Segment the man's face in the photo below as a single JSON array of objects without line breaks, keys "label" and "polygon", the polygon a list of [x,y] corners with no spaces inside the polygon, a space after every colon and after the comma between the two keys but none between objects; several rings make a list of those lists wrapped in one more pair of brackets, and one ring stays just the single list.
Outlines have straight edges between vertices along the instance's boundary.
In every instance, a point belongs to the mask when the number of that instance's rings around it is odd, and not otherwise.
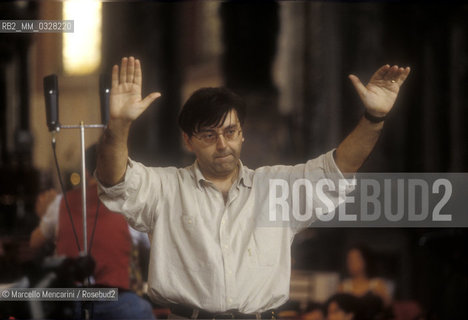
[{"label": "man's face", "polygon": [[[235,110],[231,110],[228,114],[223,124],[217,127],[203,127],[191,137],[184,133],[184,139],[188,149],[195,154],[202,172],[206,179],[221,179],[229,177],[236,173],[241,151],[243,141],[243,137],[239,121]],[[206,142],[211,139],[215,141],[210,142]]]}]

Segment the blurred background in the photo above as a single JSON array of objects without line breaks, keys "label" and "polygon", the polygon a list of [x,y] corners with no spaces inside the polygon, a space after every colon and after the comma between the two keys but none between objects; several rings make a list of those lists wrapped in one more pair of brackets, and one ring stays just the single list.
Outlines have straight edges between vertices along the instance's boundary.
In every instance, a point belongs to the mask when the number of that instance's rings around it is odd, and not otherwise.
[{"label": "blurred background", "polygon": [[[220,2],[216,1],[172,2],[17,1],[0,4],[0,20],[37,19],[74,21],[74,33],[0,34],[0,283],[13,282],[26,273],[35,256],[27,247],[29,236],[40,220],[34,212],[34,201],[40,192],[58,185],[50,143],[51,137],[46,125],[42,81],[44,76],[54,73],[59,77],[60,123],[65,124],[100,123],[98,84],[100,73],[106,73],[125,56],[139,57],[143,68],[143,95],[158,90],[163,94],[133,125],[129,144],[131,157],[151,166],[186,166],[194,159],[183,147],[176,119],[182,104],[196,88],[226,85],[247,99],[248,111],[242,160],[250,169],[263,165],[300,163],[317,156],[335,147],[353,129],[364,110],[347,76],[353,72],[365,83],[377,68],[386,63],[412,67],[412,71],[386,123],[381,139],[362,170],[368,172],[468,172],[468,130],[465,122],[468,114],[468,5],[462,3],[374,2]],[[345,257],[348,247],[364,242],[372,249],[376,262],[376,273],[389,281],[394,301],[417,303],[428,319],[468,319],[468,231],[462,228],[446,229],[389,228],[383,229],[321,228],[307,230],[296,238],[293,252],[295,262],[291,297],[303,304],[310,300],[324,301],[324,292],[333,293],[333,284],[346,276]],[[57,135],[57,149],[61,172],[69,189],[75,185],[69,178],[80,169],[80,141],[78,131],[64,130]],[[90,145],[98,141],[102,130],[88,130],[85,144]]]}]

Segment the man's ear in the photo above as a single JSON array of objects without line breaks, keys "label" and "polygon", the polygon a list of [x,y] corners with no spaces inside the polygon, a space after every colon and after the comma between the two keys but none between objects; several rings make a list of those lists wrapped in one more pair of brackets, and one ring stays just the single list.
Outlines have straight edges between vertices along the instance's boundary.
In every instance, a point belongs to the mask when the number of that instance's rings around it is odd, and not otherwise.
[{"label": "man's ear", "polygon": [[187,149],[191,152],[193,152],[193,149],[191,143],[190,138],[184,131],[183,134],[184,143]]}]

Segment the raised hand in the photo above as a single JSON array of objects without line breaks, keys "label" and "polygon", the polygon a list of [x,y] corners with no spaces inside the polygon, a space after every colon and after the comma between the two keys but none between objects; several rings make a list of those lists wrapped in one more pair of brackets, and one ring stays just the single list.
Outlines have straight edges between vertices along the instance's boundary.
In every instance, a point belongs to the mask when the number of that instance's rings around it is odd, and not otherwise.
[{"label": "raised hand", "polygon": [[120,73],[118,65],[114,65],[112,71],[112,84],[110,98],[110,116],[111,120],[122,120],[130,122],[139,117],[154,100],[161,96],[159,92],[154,92],[142,99],[141,95],[142,75],[140,61],[132,57],[128,58],[124,57],[121,62]]},{"label": "raised hand", "polygon": [[404,68],[396,66],[384,65],[375,72],[366,86],[365,87],[356,75],[349,75],[349,79],[351,80],[363,103],[367,111],[372,115],[378,117],[383,117],[391,110],[394,104],[401,86],[404,82],[410,72],[410,68],[408,67]]}]

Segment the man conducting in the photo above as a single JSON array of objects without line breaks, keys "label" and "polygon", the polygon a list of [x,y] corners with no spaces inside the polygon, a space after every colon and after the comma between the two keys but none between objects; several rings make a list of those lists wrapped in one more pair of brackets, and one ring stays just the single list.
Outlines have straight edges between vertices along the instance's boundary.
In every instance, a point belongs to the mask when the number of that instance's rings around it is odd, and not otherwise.
[{"label": "man conducting", "polygon": [[[205,88],[197,90],[184,105],[179,117],[179,122],[187,148],[197,156],[194,164],[185,168],[149,168],[128,158],[127,140],[131,124],[161,94],[153,92],[143,99],[141,95],[142,75],[139,59],[122,58],[120,67],[115,65],[112,71],[112,86],[110,100],[110,119],[100,146],[96,176],[100,182],[99,194],[102,201],[109,209],[124,214],[132,227],[151,236],[148,295],[155,301],[170,306],[174,318],[275,318],[275,309],[288,300],[291,264],[290,247],[295,234],[313,221],[298,221],[273,227],[267,223],[271,218],[269,204],[269,180],[280,179],[291,185],[298,179],[305,179],[315,183],[321,179],[344,179],[342,173],[352,174],[359,169],[375,145],[383,126],[384,118],[393,106],[401,86],[410,72],[410,68],[383,66],[373,75],[366,87],[354,74],[349,76],[365,107],[365,114],[356,127],[336,149],[300,165],[263,167],[253,170],[244,166],[239,158],[244,140],[242,130],[245,114],[245,102],[238,96],[226,88]],[[326,195],[336,205],[340,203],[340,193],[330,189]]]}]

